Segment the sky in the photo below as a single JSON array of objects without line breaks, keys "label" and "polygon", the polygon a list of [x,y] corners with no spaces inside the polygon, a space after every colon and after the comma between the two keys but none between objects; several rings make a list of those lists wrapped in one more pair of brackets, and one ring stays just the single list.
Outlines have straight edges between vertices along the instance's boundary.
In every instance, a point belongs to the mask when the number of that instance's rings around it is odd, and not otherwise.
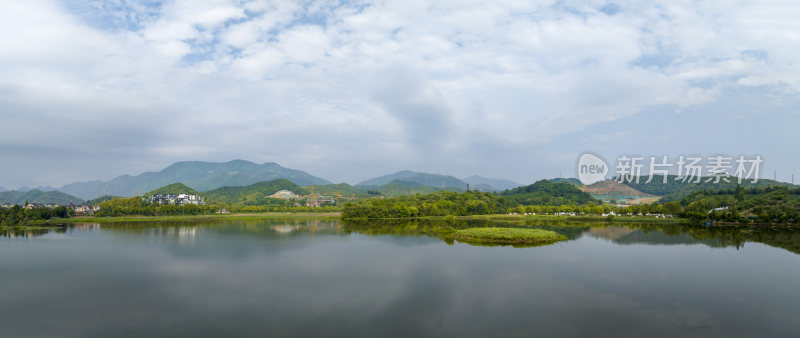
[{"label": "sky", "polygon": [[274,162],[337,182],[353,183],[404,169],[465,177],[475,174],[527,183],[543,178],[575,177],[577,157],[587,150],[612,161],[622,154],[653,156],[762,155],[762,176],[788,181],[793,173],[800,180],[800,134],[800,4],[796,1],[414,1],[234,1],[222,0],[162,1],[29,0],[0,2],[0,186],[9,187],[65,184],[159,170],[174,162],[190,160]]}]

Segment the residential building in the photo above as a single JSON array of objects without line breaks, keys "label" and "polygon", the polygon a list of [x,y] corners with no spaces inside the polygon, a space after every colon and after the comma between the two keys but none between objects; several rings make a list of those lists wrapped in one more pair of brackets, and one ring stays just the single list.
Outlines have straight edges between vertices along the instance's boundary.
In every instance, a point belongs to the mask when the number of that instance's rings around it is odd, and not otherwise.
[{"label": "residential building", "polygon": [[191,204],[196,205],[205,205],[202,197],[198,195],[190,194],[157,194],[151,196],[150,201],[152,203],[162,205],[178,205],[178,206]]},{"label": "residential building", "polygon": [[100,210],[100,206],[92,206],[83,204],[74,208],[74,215],[77,216],[85,216],[92,215],[96,212]]}]

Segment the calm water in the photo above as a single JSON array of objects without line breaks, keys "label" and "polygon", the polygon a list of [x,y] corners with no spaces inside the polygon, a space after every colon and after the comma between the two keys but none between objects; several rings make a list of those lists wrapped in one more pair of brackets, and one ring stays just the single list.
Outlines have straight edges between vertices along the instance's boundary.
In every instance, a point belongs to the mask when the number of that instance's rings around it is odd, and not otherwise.
[{"label": "calm water", "polygon": [[8,234],[0,238],[0,335],[8,337],[37,336],[311,336],[677,336],[798,336],[800,328],[800,235],[790,231],[716,230],[680,226],[534,225],[564,233],[570,240],[547,246],[520,248],[506,246],[482,247],[442,239],[439,225],[427,223],[354,223],[291,221],[113,225],[81,225],[44,233]]}]

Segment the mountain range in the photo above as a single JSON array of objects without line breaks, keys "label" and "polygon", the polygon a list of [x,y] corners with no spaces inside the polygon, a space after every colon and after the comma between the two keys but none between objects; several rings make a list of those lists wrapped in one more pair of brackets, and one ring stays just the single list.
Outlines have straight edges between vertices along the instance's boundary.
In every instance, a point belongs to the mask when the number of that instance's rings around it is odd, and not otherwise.
[{"label": "mountain range", "polygon": [[107,181],[74,182],[57,189],[50,186],[40,186],[36,188],[22,187],[12,191],[0,186],[0,192],[9,192],[4,200],[8,203],[12,203],[25,193],[32,192],[29,196],[39,197],[42,192],[64,193],[62,195],[50,194],[37,200],[31,197],[28,201],[40,203],[55,203],[59,201],[70,201],[75,204],[105,196],[132,196],[175,183],[181,183],[197,191],[206,192],[223,187],[240,187],[280,179],[285,179],[301,187],[316,185],[320,194],[324,190],[339,191],[344,195],[355,197],[369,197],[368,190],[379,191],[389,195],[432,192],[441,190],[464,191],[469,183],[474,190],[489,191],[500,191],[519,186],[519,184],[509,180],[495,179],[478,176],[471,176],[462,180],[454,176],[410,171],[406,170],[366,180],[355,186],[344,185],[332,185],[329,181],[302,171],[283,167],[276,163],[270,162],[260,164],[243,160],[234,160],[222,163],[195,161],[177,162],[159,171],[142,173],[138,175],[122,175]]},{"label": "mountain range", "polygon": [[221,163],[196,161],[178,162],[158,172],[146,172],[136,176],[124,175],[108,181],[100,181],[78,182],[65,185],[58,190],[85,199],[90,199],[105,195],[131,196],[139,193],[143,193],[167,185],[180,182],[198,191],[206,191],[225,186],[242,186],[282,178],[288,179],[298,185],[303,186],[322,184],[330,184],[331,182],[299,170],[289,169],[272,162],[259,164],[243,160],[235,160]]},{"label": "mountain range", "polygon": [[25,202],[43,204],[50,204],[67,205],[71,203],[75,205],[83,204],[83,200],[77,197],[58,191],[43,191],[36,189],[25,191],[4,191],[0,192],[0,204],[13,204],[24,205]]}]

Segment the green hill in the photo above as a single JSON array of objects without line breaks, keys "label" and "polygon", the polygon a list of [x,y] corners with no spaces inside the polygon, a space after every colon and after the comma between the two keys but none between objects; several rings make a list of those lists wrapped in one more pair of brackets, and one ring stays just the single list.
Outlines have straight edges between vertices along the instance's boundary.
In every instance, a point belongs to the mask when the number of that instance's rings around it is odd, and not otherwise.
[{"label": "green hill", "polygon": [[400,180],[394,180],[383,186],[357,186],[361,189],[366,192],[369,196],[380,195],[387,197],[394,197],[407,195],[424,194],[429,194],[442,191],[462,192],[466,190],[456,187],[447,187],[443,189],[440,187],[435,187],[415,182]]},{"label": "green hill", "polygon": [[277,164],[271,162],[260,164],[242,160],[235,160],[222,163],[192,161],[175,163],[158,172],[148,172],[135,176],[126,175],[120,176],[109,181],[78,182],[66,185],[59,190],[81,197],[89,199],[105,195],[130,196],[155,189],[172,183],[181,182],[199,191],[207,191],[225,186],[243,186],[265,181],[284,178],[302,186],[308,185],[329,184],[330,182],[302,171],[285,168]]},{"label": "green hill", "polygon": [[287,179],[276,179],[269,181],[256,183],[247,186],[223,187],[212,190],[205,193],[206,198],[210,201],[232,205],[254,205],[281,204],[281,200],[274,199],[267,197],[278,191],[283,190],[288,190],[299,195],[306,195],[310,192]]},{"label": "green hill", "polygon": [[100,197],[86,201],[85,204],[90,205],[98,205],[102,202],[108,201],[110,200],[122,198],[121,196],[120,196],[105,195]]},{"label": "green hill", "polygon": [[[649,183],[645,183],[649,177],[640,177],[639,183],[629,182],[625,182],[625,184],[639,191],[653,195],[662,196],[660,202],[678,201],[697,191],[717,191],[734,189],[739,185],[737,179],[731,177],[730,182],[719,181],[719,183],[705,182],[709,177],[702,177],[700,183],[684,182],[677,180],[675,175],[671,175],[667,176],[667,182],[663,183],[663,175],[654,175],[653,180]],[[757,183],[753,183],[749,180],[744,180],[740,185],[746,189],[754,187],[783,186],[792,186],[791,184],[767,179],[759,179]]]},{"label": "green hill", "polygon": [[589,194],[580,190],[573,184],[567,181],[555,182],[548,180],[540,180],[530,185],[516,188],[502,192],[500,195],[509,199],[525,205],[572,205],[595,204],[602,203]]},{"label": "green hill", "polygon": [[467,185],[464,181],[452,176],[409,171],[401,171],[391,174],[378,177],[364,181],[356,185],[358,187],[366,187],[383,186],[391,183],[395,181],[400,181],[417,183],[417,184],[440,188],[446,188],[453,187],[465,190]]},{"label": "green hill", "polygon": [[6,191],[0,192],[0,204],[14,204],[23,205],[26,201],[30,203],[47,204],[69,205],[71,202],[74,206],[81,204],[85,201],[77,197],[58,191],[43,191],[36,189],[22,192],[23,191]]},{"label": "green hill", "polygon": [[205,196],[204,195],[189,187],[181,183],[174,183],[156,189],[145,194],[147,196],[165,194],[192,194],[196,195]]}]

